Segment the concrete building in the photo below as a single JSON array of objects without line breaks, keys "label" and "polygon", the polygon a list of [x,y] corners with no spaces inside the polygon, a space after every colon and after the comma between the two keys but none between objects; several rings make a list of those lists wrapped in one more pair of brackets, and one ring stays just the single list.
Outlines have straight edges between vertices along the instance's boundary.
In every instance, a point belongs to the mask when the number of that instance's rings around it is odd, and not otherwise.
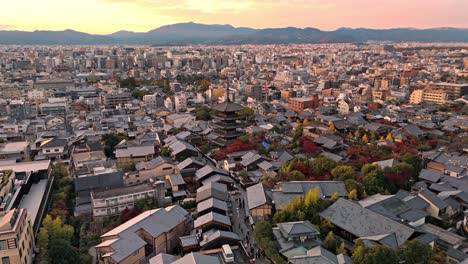
[{"label": "concrete building", "polygon": [[103,94],[100,96],[100,100],[101,106],[102,106],[107,109],[113,109],[117,107],[117,106],[121,106],[128,103],[131,99],[131,97],[129,93],[125,92],[116,92],[112,93]]},{"label": "concrete building", "polygon": [[102,242],[95,247],[98,263],[107,264],[119,263],[120,264],[128,264],[141,263],[145,258],[163,253],[172,253],[180,242],[180,237],[188,234],[193,228],[193,220],[189,212],[177,205],[169,207],[149,210],[124,223],[101,236]]},{"label": "concrete building", "polygon": [[301,112],[309,108],[315,108],[317,105],[318,107],[318,100],[316,100],[313,98],[289,98],[288,101],[288,110],[294,112]]},{"label": "concrete building", "polygon": [[175,111],[178,112],[183,112],[187,110],[187,100],[186,95],[182,93],[183,94],[179,94],[175,96],[174,95],[174,99]]},{"label": "concrete building", "polygon": [[448,93],[444,91],[436,90],[425,90],[420,89],[413,91],[410,97],[410,103],[414,104],[418,104],[424,102],[430,102],[438,104],[443,104],[447,102],[448,98]]},{"label": "concrete building", "polygon": [[155,94],[147,95],[143,96],[143,102],[144,102],[146,107],[150,109],[154,109],[159,108],[164,106],[164,97],[156,93]]},{"label": "concrete building", "polygon": [[144,200],[149,201],[156,200],[160,206],[164,204],[165,189],[164,182],[161,181],[154,184],[144,184],[115,188],[107,190],[91,192],[91,201],[94,219],[115,215],[119,215],[124,210],[133,208],[136,202]]},{"label": "concrete building", "polygon": [[446,92],[448,96],[448,100],[454,100],[458,99],[464,95],[468,94],[468,84],[464,84],[446,83],[435,83],[428,86],[427,90],[435,91],[439,91]]},{"label": "concrete building", "polygon": [[26,209],[20,208],[7,211],[0,212],[0,256],[2,264],[11,263],[18,264],[16,263],[26,264],[33,263],[32,259],[34,247],[34,232],[33,232],[29,214]]}]

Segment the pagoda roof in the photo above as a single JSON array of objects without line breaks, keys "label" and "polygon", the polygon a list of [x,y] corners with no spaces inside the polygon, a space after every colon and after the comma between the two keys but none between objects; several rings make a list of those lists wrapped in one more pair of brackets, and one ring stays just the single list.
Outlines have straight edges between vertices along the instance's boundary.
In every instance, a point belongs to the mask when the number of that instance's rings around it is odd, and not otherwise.
[{"label": "pagoda roof", "polygon": [[218,104],[215,105],[211,108],[217,111],[224,112],[237,112],[243,110],[244,108],[242,105],[228,101],[225,101],[225,102]]}]

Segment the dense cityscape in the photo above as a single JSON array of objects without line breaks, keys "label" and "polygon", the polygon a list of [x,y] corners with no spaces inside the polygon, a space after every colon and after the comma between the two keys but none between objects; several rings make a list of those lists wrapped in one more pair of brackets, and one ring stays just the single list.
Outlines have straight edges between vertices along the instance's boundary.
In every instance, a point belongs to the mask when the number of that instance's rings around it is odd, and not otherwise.
[{"label": "dense cityscape", "polygon": [[468,43],[399,43],[370,41],[364,43],[322,44],[195,46],[0,46],[0,257],[3,263],[129,263],[174,264],[261,263],[323,264],[410,263],[468,263]]}]

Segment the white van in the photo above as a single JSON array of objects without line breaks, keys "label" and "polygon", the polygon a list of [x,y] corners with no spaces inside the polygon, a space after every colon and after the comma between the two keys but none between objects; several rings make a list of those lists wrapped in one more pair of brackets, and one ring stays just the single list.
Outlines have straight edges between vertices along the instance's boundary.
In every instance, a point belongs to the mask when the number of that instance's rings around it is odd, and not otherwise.
[{"label": "white van", "polygon": [[226,244],[222,246],[223,256],[224,259],[226,263],[233,263],[234,261],[234,256],[232,252],[231,247],[227,244]]}]

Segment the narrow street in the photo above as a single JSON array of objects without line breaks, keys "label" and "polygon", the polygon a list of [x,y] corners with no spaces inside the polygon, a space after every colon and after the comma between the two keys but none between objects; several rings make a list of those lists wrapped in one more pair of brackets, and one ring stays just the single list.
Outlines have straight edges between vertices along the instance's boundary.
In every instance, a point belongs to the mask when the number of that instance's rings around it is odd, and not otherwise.
[{"label": "narrow street", "polygon": [[251,259],[255,259],[255,263],[270,263],[261,256],[259,256],[259,252],[257,248],[255,243],[253,226],[249,222],[247,218],[249,216],[247,207],[246,192],[237,182],[234,186],[238,192],[234,194],[229,195],[232,206],[232,215],[231,219],[233,228],[233,232],[239,235],[242,244],[246,251],[248,255]]}]

